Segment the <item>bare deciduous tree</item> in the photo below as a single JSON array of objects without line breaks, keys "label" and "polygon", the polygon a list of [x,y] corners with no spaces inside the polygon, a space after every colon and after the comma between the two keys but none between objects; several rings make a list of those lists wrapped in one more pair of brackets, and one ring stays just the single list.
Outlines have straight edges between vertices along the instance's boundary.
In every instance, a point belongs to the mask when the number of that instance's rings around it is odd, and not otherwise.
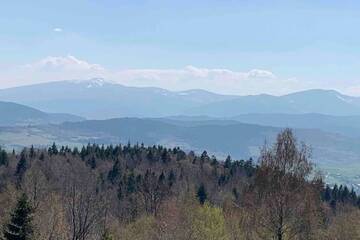
[{"label": "bare deciduous tree", "polygon": [[309,160],[310,154],[309,148],[303,144],[299,146],[291,130],[286,129],[278,135],[276,142],[272,148],[265,146],[262,150],[260,158],[260,167],[256,174],[253,195],[256,200],[252,203],[257,214],[260,225],[260,234],[271,234],[276,240],[283,240],[285,235],[287,239],[291,239],[305,229],[302,227],[303,221],[299,218],[304,215],[304,212],[307,208],[308,201],[314,201],[317,199],[304,197],[309,196],[312,191],[311,186],[307,180],[312,172],[313,166]]},{"label": "bare deciduous tree", "polygon": [[81,171],[81,168],[78,168],[68,177],[64,195],[65,199],[65,203],[66,215],[70,224],[70,234],[69,239],[76,240],[82,240],[91,239],[90,236],[99,225],[105,216],[107,206],[107,202],[104,196],[96,184],[96,179],[92,174],[85,171]]}]

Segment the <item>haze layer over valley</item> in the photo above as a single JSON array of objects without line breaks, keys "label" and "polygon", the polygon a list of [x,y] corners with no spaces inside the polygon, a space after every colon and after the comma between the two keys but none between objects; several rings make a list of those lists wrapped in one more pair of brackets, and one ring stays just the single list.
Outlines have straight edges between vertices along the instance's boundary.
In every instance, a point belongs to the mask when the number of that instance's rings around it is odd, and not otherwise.
[{"label": "haze layer over valley", "polygon": [[323,172],[328,182],[343,182],[357,187],[360,182],[358,173],[354,170],[360,166],[360,151],[358,147],[360,143],[360,98],[348,96],[332,90],[309,90],[281,96],[263,95],[242,96],[230,95],[221,95],[201,90],[192,90],[177,92],[151,87],[130,87],[99,79],[53,82],[0,90],[1,107],[11,109],[11,114],[1,120],[0,143],[9,149],[32,145],[39,146],[47,146],[55,142],[66,145],[77,146],[90,143],[111,144],[143,143],[149,145],[179,146],[188,151],[193,150],[199,153],[205,150],[224,160],[228,154],[237,159],[253,158],[256,162],[260,148],[266,140],[270,145],[275,139],[276,134],[284,128],[289,127],[294,129],[300,141],[304,141],[312,146],[314,161]]}]

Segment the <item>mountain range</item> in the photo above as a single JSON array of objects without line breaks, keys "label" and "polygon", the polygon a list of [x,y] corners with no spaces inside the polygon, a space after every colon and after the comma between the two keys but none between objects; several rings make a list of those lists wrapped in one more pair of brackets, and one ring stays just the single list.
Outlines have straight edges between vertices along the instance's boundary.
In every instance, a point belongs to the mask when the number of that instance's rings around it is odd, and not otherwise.
[{"label": "mountain range", "polygon": [[125,86],[108,82],[102,79],[91,79],[83,81],[63,81],[46,83],[0,90],[0,100],[15,102],[27,105],[48,112],[64,112],[82,116],[91,119],[104,119],[118,117],[156,117],[170,115],[175,115],[185,111],[186,109],[193,108],[214,102],[233,98],[233,96],[220,95],[201,90],[192,90],[180,92],[174,92],[158,88],[147,87],[143,88]]},{"label": "mountain range", "polygon": [[340,116],[327,115],[316,113],[295,114],[271,113],[267,114],[261,113],[255,113],[253,114],[244,114],[231,117],[229,119],[238,121],[244,123],[248,123],[269,126],[280,127],[316,129],[320,129],[324,131],[338,133],[346,136],[355,137],[360,137],[360,115]]},{"label": "mountain range", "polygon": [[187,115],[193,115],[197,114],[218,117],[229,117],[241,114],[266,113],[267,114],[279,113],[292,114],[299,114],[316,113],[320,114],[341,116],[354,115],[360,115],[360,98],[356,97],[347,96],[333,90],[324,90],[314,89],[281,96],[274,96],[265,94],[249,96],[241,96],[231,99],[219,101],[185,111]]},{"label": "mountain range", "polygon": [[176,92],[153,87],[130,87],[109,82],[102,79],[91,79],[82,81],[63,81],[46,83],[0,90],[0,100],[15,102],[36,108],[46,112],[63,112],[81,116],[90,119],[104,119],[122,117],[163,117],[173,115],[188,115],[192,116],[203,115],[213,117],[231,117],[243,114],[265,113],[301,114],[314,113],[339,116],[360,115],[360,98],[345,95],[332,90],[311,90],[294,93],[282,96],[264,95],[266,94],[246,96],[222,95],[201,90],[192,90]]},{"label": "mountain range", "polygon": [[271,144],[280,130],[286,127],[293,128],[299,140],[311,145],[313,149],[313,159],[326,175],[327,181],[348,183],[353,185],[360,184],[358,170],[360,166],[360,98],[345,95],[332,90],[309,90],[281,96],[262,95],[243,96],[223,95],[200,90],[192,90],[175,92],[158,88],[144,87],[129,87],[99,79],[60,81],[0,90],[0,111],[4,114],[0,115],[0,145],[10,149],[19,149],[28,145],[46,146],[55,142],[66,145],[77,146],[94,142],[102,144],[130,143],[143,143],[147,145],[159,144],[172,147],[179,146],[186,150],[193,150],[199,152],[206,151],[223,159],[229,154],[236,158],[257,157],[261,146],[266,142]]}]

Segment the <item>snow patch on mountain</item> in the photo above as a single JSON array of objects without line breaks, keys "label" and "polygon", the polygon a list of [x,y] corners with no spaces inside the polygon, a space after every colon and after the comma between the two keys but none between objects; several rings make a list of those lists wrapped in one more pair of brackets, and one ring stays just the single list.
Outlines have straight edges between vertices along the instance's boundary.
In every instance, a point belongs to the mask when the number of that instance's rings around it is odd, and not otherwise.
[{"label": "snow patch on mountain", "polygon": [[83,80],[71,80],[70,82],[77,84],[82,84],[86,85],[86,88],[101,87],[102,87],[107,84],[115,84],[117,83],[107,80],[106,80],[103,78],[91,78],[93,79]]},{"label": "snow patch on mountain", "polygon": [[353,101],[353,100],[349,98],[345,98],[344,96],[340,95],[336,95],[336,97],[342,101],[346,102],[347,103],[352,103]]}]

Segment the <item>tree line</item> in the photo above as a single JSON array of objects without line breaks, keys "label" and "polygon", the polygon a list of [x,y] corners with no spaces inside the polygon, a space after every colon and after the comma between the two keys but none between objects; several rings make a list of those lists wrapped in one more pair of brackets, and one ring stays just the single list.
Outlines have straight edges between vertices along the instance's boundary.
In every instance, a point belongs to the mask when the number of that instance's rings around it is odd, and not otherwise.
[{"label": "tree line", "polygon": [[177,147],[171,148],[160,146],[146,146],[142,144],[108,145],[89,144],[80,148],[71,148],[54,144],[47,149],[25,148],[19,153],[0,150],[0,222],[1,228],[0,239],[45,239],[49,240],[66,239],[76,240],[101,239],[155,239],[195,240],[210,239],[238,240],[269,239],[305,239],[360,239],[360,198],[353,189],[341,185],[329,186],[324,183],[321,174],[315,172],[312,162],[309,147],[298,142],[290,129],[285,129],[271,146],[263,146],[258,161],[248,160],[234,160],[229,156],[223,161],[219,161],[215,156],[211,156],[205,151],[199,155],[191,151],[186,152]]}]

